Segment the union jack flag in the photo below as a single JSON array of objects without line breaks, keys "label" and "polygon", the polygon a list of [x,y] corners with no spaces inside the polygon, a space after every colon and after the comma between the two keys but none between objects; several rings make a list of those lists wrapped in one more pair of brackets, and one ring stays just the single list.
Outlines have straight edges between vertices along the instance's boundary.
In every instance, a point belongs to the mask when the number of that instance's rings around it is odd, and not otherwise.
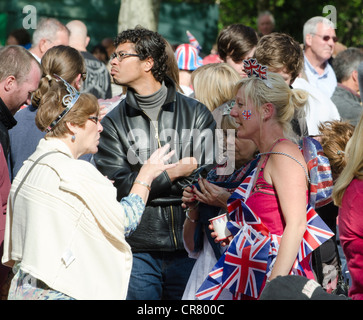
[{"label": "union jack flag", "polygon": [[310,176],[310,203],[314,208],[318,208],[323,206],[327,204],[332,201],[331,197],[333,188],[333,183],[331,169],[330,164],[328,158],[324,155],[322,147],[320,143],[314,139],[309,137],[303,137],[303,146],[302,150],[305,160],[307,164]]},{"label": "union jack flag", "polygon": [[264,80],[267,80],[267,67],[259,64],[256,59],[250,58],[252,59],[244,60],[243,61],[244,65],[244,69],[248,76],[250,77],[254,75]]},{"label": "union jack flag", "polygon": [[326,225],[310,204],[307,204],[307,228],[305,232],[302,240],[298,254],[298,260],[301,261],[306,258],[309,254],[317,248],[323,243],[332,237],[334,234]]},{"label": "union jack flag", "polygon": [[242,112],[242,116],[244,120],[250,120],[251,118],[251,110],[245,110]]},{"label": "union jack flag", "polygon": [[[227,224],[228,228],[234,236],[228,248],[222,256],[197,292],[195,298],[202,299],[215,300],[219,298],[223,290],[228,290],[232,293],[234,297],[239,297],[243,294],[256,298],[258,297],[262,288],[265,278],[269,276],[272,270],[278,251],[281,239],[281,235],[271,234],[266,226],[262,222],[258,216],[246,205],[245,201],[248,197],[251,190],[251,182],[257,170],[255,168],[245,180],[235,191],[229,199],[228,208],[231,220]],[[311,252],[321,245],[327,240],[334,235],[318,215],[310,204],[307,205],[307,228],[305,233],[296,259],[289,274],[295,274],[305,276],[305,266],[310,264]]]},{"label": "union jack flag", "polygon": [[264,66],[258,63],[256,59],[251,58],[247,60],[243,60],[244,66],[244,70],[248,76],[249,77],[256,76],[260,79],[265,81],[263,82],[270,88],[274,88],[268,79],[267,74],[267,66]]},{"label": "union jack flag", "polygon": [[254,75],[258,76],[258,72],[257,71],[259,67],[259,65],[256,59],[249,59],[247,60],[243,60],[244,68],[244,70],[249,77],[253,76]]}]

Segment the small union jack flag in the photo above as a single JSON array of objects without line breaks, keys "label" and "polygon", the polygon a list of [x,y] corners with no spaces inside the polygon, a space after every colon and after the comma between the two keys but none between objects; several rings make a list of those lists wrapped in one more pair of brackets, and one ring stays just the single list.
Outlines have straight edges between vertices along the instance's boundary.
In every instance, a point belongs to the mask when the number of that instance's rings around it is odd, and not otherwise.
[{"label": "small union jack flag", "polygon": [[258,63],[256,59],[251,58],[247,60],[243,60],[244,66],[244,70],[248,76],[249,77],[256,76],[262,80],[264,80],[266,85],[271,88],[272,88],[272,86],[268,80],[267,75],[267,66],[264,66]]},{"label": "small union jack flag", "polygon": [[332,201],[331,197],[333,188],[333,182],[331,169],[330,164],[328,158],[324,155],[322,147],[320,143],[316,140],[310,137],[303,137],[303,147],[302,149],[305,160],[307,164],[310,176],[310,203],[314,208],[318,208],[327,204]]},{"label": "small union jack flag", "polygon": [[250,120],[251,118],[251,110],[245,110],[242,112],[242,116],[244,120]]}]

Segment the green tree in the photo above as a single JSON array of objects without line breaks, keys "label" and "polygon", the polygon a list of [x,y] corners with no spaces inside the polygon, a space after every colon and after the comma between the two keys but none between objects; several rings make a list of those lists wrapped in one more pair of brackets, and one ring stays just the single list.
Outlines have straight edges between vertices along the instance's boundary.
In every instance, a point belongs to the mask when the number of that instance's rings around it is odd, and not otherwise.
[{"label": "green tree", "polygon": [[363,0],[330,0],[326,2],[318,2],[314,0],[295,1],[279,0],[207,0],[168,0],[168,2],[207,3],[218,3],[220,11],[218,30],[220,30],[225,26],[234,23],[241,23],[256,28],[257,24],[257,16],[260,11],[268,10],[274,15],[276,23],[276,31],[287,33],[294,37],[297,41],[302,42],[302,31],[304,23],[310,18],[314,16],[327,16],[329,12],[323,14],[323,8],[328,5],[332,6],[336,9],[337,21],[337,27],[336,32],[340,42],[348,46],[363,46]]}]

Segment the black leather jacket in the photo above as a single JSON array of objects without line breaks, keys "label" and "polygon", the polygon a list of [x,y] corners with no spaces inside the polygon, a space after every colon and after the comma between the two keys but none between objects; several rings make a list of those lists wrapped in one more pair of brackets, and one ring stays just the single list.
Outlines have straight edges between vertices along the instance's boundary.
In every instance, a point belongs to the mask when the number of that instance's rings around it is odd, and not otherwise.
[{"label": "black leather jacket", "polygon": [[[117,199],[127,196],[144,161],[148,159],[151,153],[160,146],[170,143],[172,148],[177,151],[170,162],[175,162],[185,157],[193,156],[197,158],[199,166],[209,171],[215,164],[214,143],[215,121],[210,111],[202,104],[177,92],[174,84],[170,79],[166,79],[165,84],[168,90],[166,100],[159,113],[157,123],[152,123],[150,119],[139,107],[132,89],[128,89],[127,97],[114,109],[106,115],[102,121],[103,128],[97,153],[94,158],[97,168],[110,179],[114,180],[114,184],[117,189]],[[127,239],[134,252],[147,251],[171,251],[183,249],[182,233],[185,214],[181,206],[181,199],[183,188],[193,180],[193,175],[172,182],[166,172],[163,173],[153,181],[147,205],[139,225],[133,234]],[[202,132],[211,140],[204,139]],[[193,137],[191,129],[196,129]]]},{"label": "black leather jacket", "polygon": [[8,130],[9,130],[14,127],[17,123],[17,122],[1,98],[0,99],[0,142],[2,146],[4,152],[5,158],[8,162],[8,155],[10,151],[10,140]]}]

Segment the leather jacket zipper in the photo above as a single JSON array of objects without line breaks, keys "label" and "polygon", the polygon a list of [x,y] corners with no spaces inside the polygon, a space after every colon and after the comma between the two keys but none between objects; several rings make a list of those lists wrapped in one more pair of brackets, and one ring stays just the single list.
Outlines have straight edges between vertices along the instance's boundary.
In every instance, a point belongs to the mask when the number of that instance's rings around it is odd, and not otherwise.
[{"label": "leather jacket zipper", "polygon": [[[170,206],[171,219],[172,227],[172,231],[174,244],[176,249],[178,248],[177,241],[176,237],[175,224],[174,214],[172,206]],[[150,122],[153,126],[155,131],[155,135],[154,136],[157,141],[159,147],[160,149],[161,145],[159,138],[158,129],[154,124],[150,117],[142,110],[145,115],[150,121]],[[161,107],[160,109],[157,117],[157,121],[156,121],[158,124],[159,114],[160,116]]]}]

